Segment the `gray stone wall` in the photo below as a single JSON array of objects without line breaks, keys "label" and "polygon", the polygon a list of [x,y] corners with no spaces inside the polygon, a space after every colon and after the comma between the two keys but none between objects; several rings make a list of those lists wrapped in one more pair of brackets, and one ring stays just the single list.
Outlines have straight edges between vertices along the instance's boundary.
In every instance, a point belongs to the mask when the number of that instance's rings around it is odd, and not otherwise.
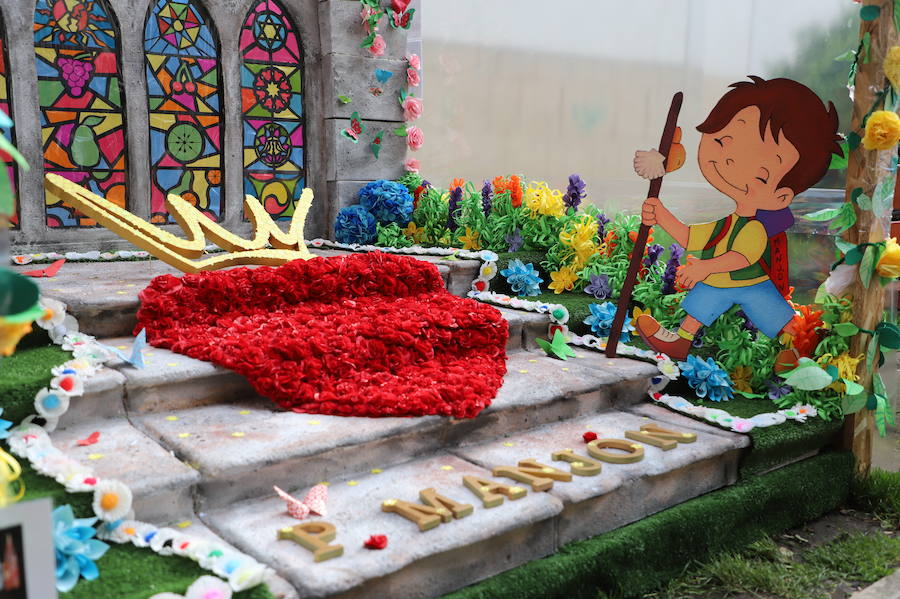
[{"label": "gray stone wall", "polygon": [[[397,98],[401,85],[405,85],[406,31],[391,29],[383,19],[380,31],[387,43],[387,52],[379,59],[373,59],[360,45],[364,35],[359,18],[360,4],[354,0],[280,0],[296,25],[304,49],[305,181],[316,195],[305,229],[306,238],[330,236],[337,209],[355,202],[356,190],[370,180],[402,176],[406,150],[404,139],[389,133],[402,122],[402,112]],[[39,105],[32,28],[35,0],[0,0],[0,7],[5,21],[11,88],[17,145],[31,165],[30,172],[19,172],[20,229],[12,233],[13,251],[115,249],[126,248],[130,245],[103,228],[50,229],[45,224]],[[125,90],[128,208],[135,214],[149,219],[150,201],[149,113],[147,104],[143,39],[145,20],[153,0],[107,0],[119,24],[120,70]],[[197,0],[204,5],[219,36],[223,102],[223,167],[225,216],[221,224],[235,233],[249,233],[249,224],[242,220],[243,182],[239,32],[248,12],[258,0]],[[367,132],[357,145],[339,135],[356,109],[367,126]],[[384,127],[387,131],[379,160],[375,160],[368,147],[373,134]],[[385,85],[377,84],[373,75],[376,68],[390,69],[396,73]],[[384,89],[384,94],[375,98],[368,89],[376,84]],[[352,103],[344,106],[337,99],[338,94],[352,97]],[[177,225],[164,227],[177,233]]]}]

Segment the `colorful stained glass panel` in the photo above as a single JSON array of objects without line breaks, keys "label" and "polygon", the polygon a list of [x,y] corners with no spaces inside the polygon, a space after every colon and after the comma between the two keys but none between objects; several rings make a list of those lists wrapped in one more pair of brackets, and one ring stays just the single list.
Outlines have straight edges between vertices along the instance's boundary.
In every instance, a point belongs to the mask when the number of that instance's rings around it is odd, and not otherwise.
[{"label": "colorful stained glass panel", "polygon": [[[10,117],[12,116],[11,107],[12,97],[10,91],[10,81],[7,68],[8,62],[6,43],[6,38],[2,34],[5,30],[5,26],[0,16],[0,111]],[[8,178],[13,194],[13,211],[10,221],[12,228],[18,228],[19,223],[17,189],[17,170],[12,159],[4,153],[0,152],[0,156],[7,166]],[[14,127],[0,127],[0,132],[15,145],[15,136]]]},{"label": "colorful stained glass panel", "polygon": [[245,20],[240,36],[240,45],[243,61],[241,70],[245,193],[258,197],[271,215],[280,219],[289,219],[293,214],[295,202],[299,198],[305,183],[304,168],[302,88],[302,53],[300,41],[295,28],[285,10],[274,0],[261,0],[255,4]]},{"label": "colorful stained glass panel", "polygon": [[[43,154],[45,170],[65,177],[124,207],[126,203],[125,127],[123,114],[124,92],[120,82],[117,29],[105,0],[38,0],[35,9],[34,33]],[[49,227],[95,226],[96,222],[79,213],[48,193],[46,197],[46,220]]]},{"label": "colorful stained glass panel", "polygon": [[221,161],[222,126],[218,45],[208,17],[195,0],[157,0],[149,15],[145,27],[145,50],[150,120],[151,188],[151,221],[159,223],[174,221],[166,214],[165,199],[168,194],[176,194],[189,201],[213,220],[220,220],[224,213],[222,190]]}]

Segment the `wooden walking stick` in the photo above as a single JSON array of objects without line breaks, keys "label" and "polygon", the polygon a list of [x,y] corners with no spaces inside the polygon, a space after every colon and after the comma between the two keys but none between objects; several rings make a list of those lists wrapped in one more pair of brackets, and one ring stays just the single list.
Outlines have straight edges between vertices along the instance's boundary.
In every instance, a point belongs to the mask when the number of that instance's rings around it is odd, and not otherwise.
[{"label": "wooden walking stick", "polygon": [[[617,308],[609,337],[607,341],[606,352],[606,357],[615,357],[617,345],[621,334],[630,304],[635,283],[641,264],[650,228],[642,223],[635,241],[630,264],[620,294]],[[667,166],[668,158],[675,134],[678,118],[683,98],[683,93],[679,91],[673,96],[658,150],[664,157],[664,166]],[[659,197],[664,174],[651,180],[647,198]]]}]

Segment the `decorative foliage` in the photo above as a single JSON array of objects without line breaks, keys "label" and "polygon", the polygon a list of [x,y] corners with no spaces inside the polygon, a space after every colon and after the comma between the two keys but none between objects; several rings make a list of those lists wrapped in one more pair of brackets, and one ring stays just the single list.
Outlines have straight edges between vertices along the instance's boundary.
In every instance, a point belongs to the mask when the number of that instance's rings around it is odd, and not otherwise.
[{"label": "decorative foliage", "polygon": [[[223,217],[221,154],[222,128],[218,43],[208,17],[197,0],[156,0],[145,24],[144,40],[148,101],[150,114],[151,202],[151,223],[175,222],[166,212],[165,199],[168,194],[179,195],[213,220],[218,221]],[[282,131],[273,124],[266,129],[265,141],[261,140],[263,148],[269,139],[281,135]],[[268,153],[270,161],[281,161],[281,156]]]},{"label": "decorative foliage", "polygon": [[[124,208],[126,203],[126,172],[124,107],[124,90],[120,82],[117,28],[106,0],[94,0],[88,3],[38,0],[35,8],[34,37],[42,145],[45,171],[63,176]],[[93,226],[97,224],[49,194],[46,200],[46,222],[49,227]]]},{"label": "decorative foliage", "polygon": [[538,272],[532,264],[524,264],[520,259],[515,259],[510,261],[506,269],[501,270],[500,273],[506,280],[513,292],[519,296],[535,296],[541,293],[539,286],[543,281]]},{"label": "decorative foliage", "polygon": [[52,517],[56,559],[56,569],[57,589],[62,592],[69,592],[82,576],[87,580],[93,580],[99,577],[99,570],[94,562],[104,555],[109,548],[107,544],[94,538],[96,531],[93,526],[97,518],[75,519],[71,506],[63,505],[54,509]]},{"label": "decorative foliage", "polygon": [[727,373],[711,358],[702,359],[690,354],[687,360],[678,364],[684,377],[700,398],[707,398],[712,401],[722,401],[733,398],[732,383]]},{"label": "decorative foliage", "polygon": [[277,0],[261,0],[253,5],[240,32],[241,66],[241,106],[243,118],[244,193],[260,199],[267,212],[277,219],[290,219],[305,184],[304,171],[303,51],[296,29],[287,13]]},{"label": "decorative foliage", "polygon": [[405,186],[396,182],[385,180],[379,180],[366,184],[358,193],[359,204],[371,213],[379,223],[384,224],[396,223],[400,225],[406,225],[410,220],[413,210],[413,197]]},{"label": "decorative foliage", "polygon": [[371,243],[375,238],[377,233],[375,217],[361,205],[355,205],[340,209],[335,224],[335,237],[338,242],[351,244],[364,244]]}]

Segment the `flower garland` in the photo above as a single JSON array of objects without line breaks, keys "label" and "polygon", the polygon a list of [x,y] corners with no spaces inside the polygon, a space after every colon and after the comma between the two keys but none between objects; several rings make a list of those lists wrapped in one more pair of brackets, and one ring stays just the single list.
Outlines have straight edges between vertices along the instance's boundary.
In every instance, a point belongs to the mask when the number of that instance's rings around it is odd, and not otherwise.
[{"label": "flower garland", "polygon": [[[83,395],[85,381],[96,374],[102,366],[113,358],[113,354],[92,336],[78,332],[78,322],[65,312],[65,304],[43,297],[40,302],[45,314],[34,322],[48,331],[52,341],[73,354],[72,359],[52,369],[53,377],[49,386],[38,391],[35,397],[35,415],[30,416],[10,431],[7,441],[12,453],[29,461],[36,472],[54,479],[70,493],[93,492],[93,511],[102,522],[97,531],[97,538],[118,543],[130,543],[137,547],[149,547],[160,555],[177,555],[191,559],[204,568],[226,579],[233,590],[238,591],[258,586],[270,573],[270,569],[252,558],[221,543],[195,537],[173,529],[136,520],[132,508],[132,492],[128,486],[116,479],[100,479],[91,468],[72,458],[53,445],[48,433],[55,429],[59,419],[67,411],[71,399]],[[42,426],[34,422],[36,415],[47,422]]]}]

